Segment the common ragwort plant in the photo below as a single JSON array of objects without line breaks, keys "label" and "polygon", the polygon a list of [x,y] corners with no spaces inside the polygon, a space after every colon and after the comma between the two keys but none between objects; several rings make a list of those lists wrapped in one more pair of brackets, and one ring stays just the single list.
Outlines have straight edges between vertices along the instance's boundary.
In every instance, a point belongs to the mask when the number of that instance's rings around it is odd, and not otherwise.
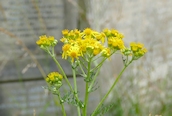
[{"label": "common ragwort plant", "polygon": [[[113,104],[109,106],[105,107],[103,104],[106,99],[113,89],[123,73],[128,66],[135,60],[137,60],[144,55],[147,51],[143,44],[134,42],[130,43],[130,47],[125,47],[123,39],[124,35],[114,29],[105,29],[101,32],[95,31],[89,28],[82,31],[77,29],[73,30],[62,30],[63,37],[59,40],[63,43],[62,50],[62,59],[67,60],[70,64],[72,68],[73,80],[74,86],[72,86],[67,77],[61,65],[57,59],[54,50],[54,48],[58,42],[54,37],[50,36],[42,35],[36,43],[40,46],[40,48],[47,52],[52,58],[54,60],[60,71],[61,72],[52,72],[47,76],[46,81],[48,84],[48,88],[53,94],[57,95],[60,103],[63,116],[66,116],[66,113],[64,105],[65,102],[72,105],[76,106],[78,116],[86,116],[90,115],[93,116],[102,115],[110,109]],[[98,104],[91,114],[88,114],[87,110],[88,106],[89,98],[90,93],[96,91],[95,84],[96,80],[100,71],[100,69],[106,60],[110,59],[111,55],[119,53],[123,56],[123,60],[124,66],[123,68],[115,80],[110,88]],[[83,78],[84,83],[85,81],[85,97],[83,101],[79,99],[79,94],[76,79],[76,74],[80,74]],[[63,84],[63,80],[66,81],[70,91],[66,93],[62,96],[60,90]]]}]

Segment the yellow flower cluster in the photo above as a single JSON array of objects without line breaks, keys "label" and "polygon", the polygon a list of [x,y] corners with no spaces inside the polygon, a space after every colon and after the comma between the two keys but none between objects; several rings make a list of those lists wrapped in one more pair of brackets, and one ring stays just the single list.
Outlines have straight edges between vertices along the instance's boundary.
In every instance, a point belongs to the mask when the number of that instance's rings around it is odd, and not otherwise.
[{"label": "yellow flower cluster", "polygon": [[44,47],[56,46],[54,45],[56,45],[58,41],[53,38],[55,37],[51,36],[47,37],[46,35],[41,35],[43,36],[40,36],[38,41],[36,41],[37,45]]},{"label": "yellow flower cluster", "polygon": [[[70,31],[66,29],[62,31],[63,36],[61,40],[61,42],[63,42],[64,43],[62,47],[62,57],[63,59],[67,59],[70,58],[72,62],[73,62],[81,57],[88,58],[92,58],[98,55],[108,58],[109,57],[114,53],[119,50],[120,51],[126,56],[131,55],[135,57],[134,59],[137,59],[144,55],[147,51],[143,44],[139,43],[134,43],[133,41],[130,45],[130,48],[126,48],[124,44],[123,38],[124,36],[116,30],[114,29],[105,29],[101,32],[98,32],[93,30],[89,28],[84,29],[86,30],[81,31],[77,29],[73,30],[70,30]],[[45,35],[41,36],[40,36],[38,41],[36,42],[40,47],[46,51],[50,50],[46,48],[50,47],[54,47],[57,43],[58,41],[53,38],[55,37],[51,36],[48,37]]]},{"label": "yellow flower cluster", "polygon": [[[81,32],[81,31],[76,29],[74,30],[68,31],[70,30],[64,30],[62,31],[63,37],[61,40],[64,44],[62,47],[63,52],[62,57],[62,58],[66,59],[69,57],[71,58],[72,62],[80,57],[82,57],[86,55],[90,57],[93,57],[99,54],[100,54],[104,57],[108,57],[110,56],[112,52],[123,49],[125,48],[123,40],[122,41],[123,35],[116,30],[110,30],[106,29],[102,32],[100,32],[100,33],[89,28],[86,28],[86,29]],[[105,43],[107,40],[108,45],[105,45]]]},{"label": "yellow flower cluster", "polygon": [[140,57],[144,55],[147,51],[146,47],[145,49],[144,46],[144,45],[140,43],[138,43],[132,42],[131,44],[130,42],[130,47],[133,53],[133,56],[138,57]]},{"label": "yellow flower cluster", "polygon": [[63,76],[57,72],[52,72],[50,73],[49,73],[46,79],[46,82],[50,84],[51,85],[55,85],[53,86],[60,87],[62,84],[62,82],[61,82],[63,78]]}]

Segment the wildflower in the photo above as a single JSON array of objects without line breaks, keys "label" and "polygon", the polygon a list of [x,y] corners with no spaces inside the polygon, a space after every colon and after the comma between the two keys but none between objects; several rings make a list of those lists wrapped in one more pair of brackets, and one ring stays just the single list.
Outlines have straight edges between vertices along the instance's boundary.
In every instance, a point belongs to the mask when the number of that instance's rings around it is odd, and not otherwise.
[{"label": "wildflower", "polygon": [[119,32],[116,30],[112,29],[111,32],[111,34],[115,37],[117,37]]},{"label": "wildflower", "polygon": [[63,59],[67,59],[67,53],[71,46],[70,44],[64,44],[62,47],[62,52],[63,50],[62,57]]},{"label": "wildflower", "polygon": [[50,73],[49,73],[46,79],[46,82],[53,86],[57,87],[58,88],[62,86],[62,82],[61,82],[63,78],[63,76],[57,72],[52,72]]},{"label": "wildflower", "polygon": [[64,37],[60,39],[61,42],[66,43],[68,42],[67,38]]},{"label": "wildflower", "polygon": [[102,42],[104,44],[105,43],[105,39],[106,35],[103,33],[101,33],[97,35],[96,38],[97,40]]},{"label": "wildflower", "polygon": [[137,59],[142,56],[148,51],[146,50],[148,49],[144,48],[144,45],[140,43],[137,43],[134,42],[130,43],[130,48],[133,53],[133,58],[134,56],[136,60]]},{"label": "wildflower", "polygon": [[94,45],[93,55],[95,56],[99,54],[104,48],[104,46],[98,42],[97,41]]},{"label": "wildflower", "polygon": [[80,31],[77,29],[75,29],[74,32],[77,36],[80,35]]},{"label": "wildflower", "polygon": [[95,56],[99,54],[102,50],[104,46],[98,41],[96,39],[90,38],[89,37],[87,38],[82,41],[82,45],[80,49],[82,49],[82,53],[86,53],[90,56]]},{"label": "wildflower", "polygon": [[121,39],[125,37],[124,36],[122,33],[118,33],[117,37]]},{"label": "wildflower", "polygon": [[92,34],[92,30],[89,28],[87,28],[82,32],[86,35],[91,35]]},{"label": "wildflower", "polygon": [[[146,52],[147,51],[143,44],[139,43],[134,43],[134,42],[130,44],[130,48],[126,48],[123,41],[123,34],[114,29],[108,30],[110,29],[105,29],[101,32],[99,32],[95,31],[90,28],[87,28],[82,31],[81,31],[77,29],[72,30],[68,30],[66,29],[62,31],[63,36],[60,40],[60,41],[65,44],[62,47],[62,58],[64,59],[71,58],[71,60],[73,63],[75,59],[79,59],[79,57],[83,57],[83,56],[88,58],[91,57],[91,58],[101,54],[102,57],[109,57],[113,53],[119,50],[126,56],[131,55],[137,58],[144,55]],[[52,36],[48,37],[45,35],[39,37],[41,38],[36,42],[40,47],[45,49],[48,53],[49,48],[48,50],[47,47],[52,47],[56,45],[57,41]],[[107,44],[106,46],[106,42],[107,40]]]},{"label": "wildflower", "polygon": [[108,45],[111,49],[120,50],[125,48],[123,40],[117,37],[112,37],[108,38]]},{"label": "wildflower", "polygon": [[78,56],[82,56],[81,55],[80,51],[79,46],[71,46],[69,50],[67,52],[67,56],[69,56],[70,57],[72,62],[74,62],[74,59],[78,59],[80,57]]},{"label": "wildflower", "polygon": [[130,48],[125,48],[120,51],[122,52],[124,56],[132,56],[132,52]]},{"label": "wildflower", "polygon": [[67,36],[69,32],[70,31],[66,29],[62,31],[62,34],[65,36]]},{"label": "wildflower", "polygon": [[36,41],[37,45],[41,46],[42,47],[46,47],[55,46],[56,45],[58,41],[53,38],[55,37],[51,36],[47,37],[46,35],[41,35],[43,36],[40,36],[38,41]]},{"label": "wildflower", "polygon": [[106,37],[110,38],[108,37],[117,37],[117,38],[121,39],[125,36],[123,34],[118,32],[118,31],[114,29],[110,30],[108,29],[104,29],[103,31],[106,36]]},{"label": "wildflower", "polygon": [[104,48],[102,51],[102,56],[104,57],[108,57],[112,54],[111,53],[109,48]]},{"label": "wildflower", "polygon": [[109,37],[111,36],[111,31],[108,29],[104,29],[103,31],[106,36]]},{"label": "wildflower", "polygon": [[75,34],[74,30],[71,30],[68,35],[70,39],[75,39]]}]

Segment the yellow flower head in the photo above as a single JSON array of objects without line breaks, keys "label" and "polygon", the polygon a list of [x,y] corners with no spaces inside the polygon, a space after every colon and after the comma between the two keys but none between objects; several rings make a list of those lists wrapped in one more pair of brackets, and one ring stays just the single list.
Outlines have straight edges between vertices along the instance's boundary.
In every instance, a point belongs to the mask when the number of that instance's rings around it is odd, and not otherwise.
[{"label": "yellow flower head", "polygon": [[109,48],[104,48],[102,51],[102,56],[105,57],[110,57],[111,53]]},{"label": "yellow flower head", "polygon": [[106,36],[106,37],[110,38],[108,37],[116,37],[120,39],[122,39],[124,37],[122,33],[120,33],[116,30],[114,29],[110,30],[108,29],[104,29],[103,31]]},{"label": "yellow flower head", "polygon": [[52,72],[50,73],[49,73],[46,79],[46,82],[50,84],[51,85],[59,87],[62,85],[62,82],[61,82],[63,78],[63,76],[57,72]]},{"label": "yellow flower head", "polygon": [[102,42],[104,44],[105,43],[105,39],[106,35],[103,33],[101,33],[97,35],[96,38],[97,40]]},{"label": "yellow flower head", "polygon": [[[74,59],[87,55],[89,55],[89,57],[93,57],[96,56],[102,52],[106,45],[105,41],[107,41],[109,49],[105,50],[104,51],[105,56],[109,57],[108,56],[108,52],[106,51],[110,49],[113,51],[115,51],[120,50],[125,48],[123,40],[122,41],[123,35],[116,30],[112,29],[113,30],[105,29],[104,28],[103,32],[100,32],[100,33],[89,28],[84,29],[86,30],[81,31],[76,29],[74,30],[64,30],[62,31],[63,35],[67,34],[68,35],[64,36],[63,37],[61,40],[64,44],[62,48],[63,51],[62,58],[67,59],[67,57],[71,57],[72,61],[74,61]],[[105,51],[107,52],[106,54],[105,52]]]},{"label": "yellow flower head", "polygon": [[[121,52],[123,55],[127,56],[131,56],[135,60],[139,58],[144,55],[147,51],[143,44],[139,43],[135,43],[133,42],[131,43],[129,48],[126,48],[123,41],[124,35],[117,30],[113,29],[105,29],[101,32],[99,32],[95,31],[90,28],[87,28],[82,31],[78,30],[79,29],[72,30],[68,30],[66,29],[62,31],[63,37],[59,40],[63,43],[62,50],[62,59],[66,59],[70,58],[72,63],[73,62],[77,59],[77,60],[81,60],[78,58],[81,58],[87,61],[90,61],[87,59],[95,59],[105,57],[105,59],[108,58],[117,51]],[[53,53],[54,48],[53,50],[50,48],[53,47],[57,44],[57,40],[55,40],[53,36],[49,36],[43,35],[44,36],[40,36],[38,41],[35,42],[41,47],[41,48],[45,50],[49,53],[50,49]],[[51,76],[55,73],[51,73],[46,80],[51,83],[55,80],[56,80],[55,76]]]},{"label": "yellow flower head", "polygon": [[74,62],[74,59],[78,59],[80,57],[78,56],[82,56],[81,55],[80,51],[79,46],[71,46],[69,50],[67,52],[67,56],[69,56],[70,57],[72,62]]},{"label": "yellow flower head", "polygon": [[106,29],[103,30],[104,34],[108,37],[111,36],[111,31],[110,30],[106,28]]},{"label": "yellow flower head", "polygon": [[144,46],[144,45],[140,43],[138,43],[132,42],[131,44],[130,42],[130,47],[132,51],[134,56],[136,57],[140,57],[144,55],[147,51],[146,47],[145,49]]},{"label": "yellow flower head", "polygon": [[93,31],[89,28],[87,28],[82,32],[86,35],[91,35]]},{"label": "yellow flower head", "polygon": [[71,30],[68,35],[70,39],[76,39],[75,36],[76,36],[74,30]]},{"label": "yellow flower head", "polygon": [[111,33],[114,37],[118,36],[119,32],[117,30],[113,29],[112,28]]},{"label": "yellow flower head", "polygon": [[63,50],[62,57],[63,59],[67,59],[67,53],[69,50],[71,46],[70,44],[64,44],[62,47],[62,52]]},{"label": "yellow flower head", "polygon": [[80,35],[80,30],[76,29],[74,31],[75,35],[79,35],[78,36]]},{"label": "yellow flower head", "polygon": [[67,36],[69,32],[70,31],[66,29],[62,31],[62,34],[65,36]]},{"label": "yellow flower head", "polygon": [[81,44],[80,49],[82,52],[82,54],[86,53],[90,55],[91,56],[95,56],[99,54],[102,50],[102,49],[105,47],[101,44],[102,43],[97,40],[93,38],[87,37],[87,38],[83,40]]},{"label": "yellow flower head", "polygon": [[123,40],[118,38],[119,37],[109,37],[108,40],[108,44],[109,48],[117,50],[120,50],[125,48]]},{"label": "yellow flower head", "polygon": [[38,38],[40,39],[36,41],[36,44],[40,46],[45,47],[55,46],[56,45],[58,41],[53,38],[55,37],[51,36],[47,37],[46,35],[43,35]]}]

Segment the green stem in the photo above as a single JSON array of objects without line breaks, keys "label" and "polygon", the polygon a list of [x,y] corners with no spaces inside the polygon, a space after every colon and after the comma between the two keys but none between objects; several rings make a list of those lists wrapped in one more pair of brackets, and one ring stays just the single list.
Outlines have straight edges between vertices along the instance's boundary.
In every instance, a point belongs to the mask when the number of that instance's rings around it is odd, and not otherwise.
[{"label": "green stem", "polygon": [[[75,92],[72,87],[63,69],[57,60],[56,61],[55,55],[51,55],[51,56],[57,65],[65,79],[65,80],[67,83],[72,93],[75,93]],[[75,95],[77,94],[74,94],[75,97],[78,103],[80,102],[77,96]]]},{"label": "green stem", "polygon": [[[108,57],[106,57],[97,65],[97,62],[94,61],[95,66],[96,64],[97,66],[90,71],[93,71],[102,66],[105,61]],[[113,55],[116,51],[113,51],[110,55],[109,57]]]},{"label": "green stem", "polygon": [[97,71],[93,78],[93,80],[92,80],[90,85],[88,89],[88,92],[90,92],[93,86],[98,75],[100,71],[101,66],[100,66]]},{"label": "green stem", "polygon": [[64,78],[72,92],[74,91],[65,73],[63,69],[59,63],[56,59],[54,55],[51,55],[56,64],[60,70],[62,74],[64,77]]},{"label": "green stem", "polygon": [[95,116],[95,115],[97,111],[101,106],[105,100],[111,92],[120,78],[123,73],[128,66],[133,60],[132,60],[126,65],[125,65],[121,72],[119,74],[111,87],[102,99],[99,103],[95,110],[93,112],[91,116]]},{"label": "green stem", "polygon": [[[74,84],[74,93],[77,99],[78,99],[78,92],[76,91],[78,91],[77,87],[76,76],[76,72],[75,68],[72,67],[72,71]],[[78,116],[81,116],[80,107],[78,104],[77,107]],[[72,65],[73,67],[73,62]]]},{"label": "green stem", "polygon": [[[89,94],[88,88],[89,86],[89,82],[86,81],[85,90],[85,96],[84,105],[83,112],[83,116],[87,116],[87,108],[88,104]],[[86,79],[87,78],[86,80],[90,78],[91,62],[92,58],[90,58],[88,62],[88,66],[87,75]]]},{"label": "green stem", "polygon": [[97,69],[96,74],[95,74],[91,83],[88,90],[90,92],[92,88],[93,84],[94,84],[98,74],[99,74],[101,66],[102,66],[104,62],[107,58],[104,58],[95,68],[90,71],[95,71],[93,70]]},{"label": "green stem", "polygon": [[[66,115],[65,109],[63,103],[60,103],[63,115],[63,116],[67,116]],[[61,100],[61,96],[59,91],[58,90],[58,94],[59,102]]]},{"label": "green stem", "polygon": [[84,63],[88,61],[82,57],[80,57],[84,59],[80,60],[79,64],[80,63],[85,69],[87,69],[86,65]]},{"label": "green stem", "polygon": [[[57,66],[60,70],[65,79],[65,80],[67,83],[71,91],[74,93],[74,91],[65,73],[63,69],[57,60],[55,56],[54,49],[53,47],[52,52],[52,54],[48,49],[48,52],[55,62]],[[75,94],[76,101],[77,100],[79,102],[78,96],[77,98]]]},{"label": "green stem", "polygon": [[86,82],[85,96],[84,105],[85,103],[83,110],[83,116],[87,116],[87,108],[89,96],[88,87],[88,82]]},{"label": "green stem", "polygon": [[[108,58],[104,58],[96,67],[91,70],[91,71],[95,72],[93,71],[95,70],[103,65],[104,61]],[[95,65],[97,64],[96,62]]]},{"label": "green stem", "polygon": [[81,67],[81,62],[78,60],[77,60],[79,64],[80,70],[81,70],[84,77],[85,79],[86,76],[85,72],[82,66]]}]

